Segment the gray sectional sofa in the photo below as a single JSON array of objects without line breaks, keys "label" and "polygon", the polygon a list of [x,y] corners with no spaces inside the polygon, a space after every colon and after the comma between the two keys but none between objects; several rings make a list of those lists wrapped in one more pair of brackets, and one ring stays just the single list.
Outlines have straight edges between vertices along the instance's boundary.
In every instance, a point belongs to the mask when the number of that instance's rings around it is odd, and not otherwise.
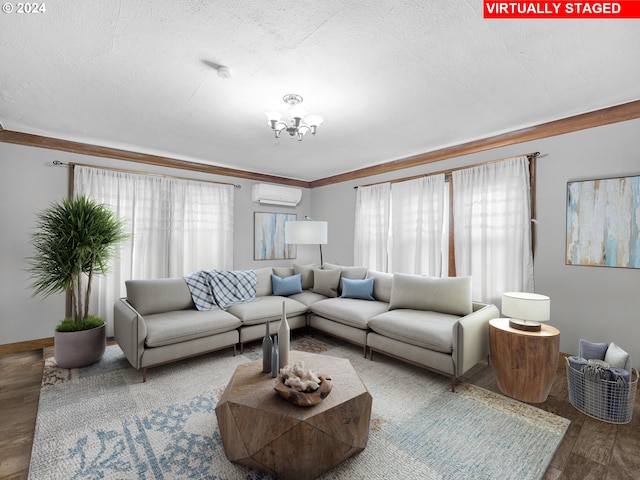
[{"label": "gray sectional sofa", "polygon": [[256,269],[257,283],[255,299],[233,305],[226,310],[201,311],[196,308],[184,279],[134,280],[126,281],[127,297],[116,302],[114,309],[114,337],[133,367],[142,370],[146,382],[147,368],[216,350],[230,347],[236,354],[236,347],[264,337],[266,320],[270,320],[271,335],[278,331],[284,301],[291,330],[307,326],[361,346],[364,354],[380,353],[450,376],[454,392],[456,379],[489,355],[488,321],[500,315],[496,306],[471,302],[471,279],[467,277],[443,278],[376,272],[363,267],[348,267],[326,264],[323,269],[310,265]]}]

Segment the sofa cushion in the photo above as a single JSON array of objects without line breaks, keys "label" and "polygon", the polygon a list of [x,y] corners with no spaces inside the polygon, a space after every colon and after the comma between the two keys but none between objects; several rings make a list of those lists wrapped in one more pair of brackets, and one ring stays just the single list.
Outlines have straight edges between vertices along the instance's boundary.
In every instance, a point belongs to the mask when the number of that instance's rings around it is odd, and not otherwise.
[{"label": "sofa cushion", "polygon": [[168,279],[134,280],[125,281],[128,303],[132,305],[140,315],[144,316],[157,313],[170,312],[178,310],[195,309],[195,308],[189,288],[183,278],[172,278]]},{"label": "sofa cushion", "polygon": [[369,320],[379,314],[388,310],[388,304],[384,302],[345,298],[330,298],[312,304],[309,308],[315,314],[340,323],[357,328],[363,329],[367,329]]},{"label": "sofa cushion", "polygon": [[153,314],[144,317],[147,330],[147,335],[145,341],[146,347],[158,347],[209,336],[230,331],[240,327],[241,321],[229,313],[221,310],[199,311],[195,310],[184,310]]},{"label": "sofa cushion", "polygon": [[272,281],[271,276],[273,272],[272,267],[267,267],[259,269],[255,269],[257,279],[256,296],[263,296],[272,295]]},{"label": "sofa cushion", "polygon": [[272,273],[282,278],[288,277],[294,275],[295,273],[293,267],[272,267]]},{"label": "sofa cushion", "polygon": [[436,312],[406,309],[395,309],[372,318],[369,322],[369,327],[375,332],[381,335],[406,343],[431,350],[446,353],[451,353],[453,349],[453,329],[460,316]]},{"label": "sofa cushion", "polygon": [[392,285],[393,283],[393,274],[379,271],[369,270],[367,273],[367,278],[374,278],[374,286],[373,295],[376,300],[385,302],[390,303]]},{"label": "sofa cushion", "polygon": [[434,277],[396,273],[393,277],[390,305],[390,309],[410,309],[439,312],[457,315],[466,315],[472,313],[473,309],[472,302],[472,286],[471,277]]},{"label": "sofa cushion", "polygon": [[272,274],[271,278],[272,280],[272,295],[281,296],[286,296],[302,292],[302,290],[300,274],[297,274],[282,278],[276,275]]},{"label": "sofa cushion", "polygon": [[237,304],[229,308],[228,312],[232,314],[242,322],[242,325],[252,325],[265,323],[267,320],[271,321],[280,320],[282,316],[282,303],[285,302],[286,313],[287,317],[292,317],[304,314],[307,310],[307,306],[297,301],[287,297],[279,296],[266,296],[259,297],[254,301],[241,304]]},{"label": "sofa cushion", "polygon": [[288,298],[295,300],[307,306],[308,307],[314,303],[318,301],[327,299],[327,297],[323,295],[313,292],[309,290],[304,290],[303,292],[289,296]]},{"label": "sofa cushion", "polygon": [[301,279],[302,289],[305,290],[313,288],[314,282],[314,271],[316,267],[316,264],[305,265],[293,264],[294,274],[301,274]]},{"label": "sofa cushion", "polygon": [[343,278],[358,279],[365,279],[367,274],[368,269],[367,267],[353,266],[343,266],[335,264],[329,263],[324,263],[322,268],[326,270],[340,270],[340,280],[338,290],[338,294],[340,295],[342,291],[343,287]]},{"label": "sofa cushion", "polygon": [[334,270],[326,270],[316,269],[314,272],[314,279],[312,292],[323,295],[327,297],[337,297],[341,271],[336,269]]},{"label": "sofa cushion", "polygon": [[373,296],[374,280],[373,278],[359,280],[346,278],[342,278],[342,289],[341,298],[350,298],[367,300],[371,301],[375,300]]}]

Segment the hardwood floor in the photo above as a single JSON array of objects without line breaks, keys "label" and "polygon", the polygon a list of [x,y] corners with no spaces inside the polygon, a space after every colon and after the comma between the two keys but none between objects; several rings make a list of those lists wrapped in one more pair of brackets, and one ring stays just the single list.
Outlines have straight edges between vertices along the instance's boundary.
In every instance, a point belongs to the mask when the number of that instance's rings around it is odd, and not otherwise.
[{"label": "hardwood floor", "polygon": [[[560,358],[554,384],[547,400],[538,407],[569,419],[572,423],[545,475],[544,480],[570,479],[619,480],[640,478],[640,400],[637,394],[632,421],[625,425],[615,425],[595,420],[579,412],[569,403],[564,360]],[[43,349],[28,352],[0,355],[0,479],[7,480],[27,479],[44,359]],[[486,363],[477,365],[462,379],[479,386],[498,392],[492,369]],[[45,354],[50,355],[50,350],[46,349]]]}]

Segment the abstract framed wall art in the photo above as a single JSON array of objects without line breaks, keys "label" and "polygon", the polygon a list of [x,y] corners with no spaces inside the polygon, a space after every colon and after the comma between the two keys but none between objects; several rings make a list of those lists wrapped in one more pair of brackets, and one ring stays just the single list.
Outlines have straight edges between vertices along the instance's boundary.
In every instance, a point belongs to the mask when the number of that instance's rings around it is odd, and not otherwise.
[{"label": "abstract framed wall art", "polygon": [[624,177],[567,182],[566,237],[566,264],[631,268],[640,268],[640,175]]},{"label": "abstract framed wall art", "polygon": [[290,221],[294,221],[298,218],[296,214],[258,212],[254,212],[254,260],[269,260],[292,259],[296,259],[296,244],[285,244],[285,222]]}]

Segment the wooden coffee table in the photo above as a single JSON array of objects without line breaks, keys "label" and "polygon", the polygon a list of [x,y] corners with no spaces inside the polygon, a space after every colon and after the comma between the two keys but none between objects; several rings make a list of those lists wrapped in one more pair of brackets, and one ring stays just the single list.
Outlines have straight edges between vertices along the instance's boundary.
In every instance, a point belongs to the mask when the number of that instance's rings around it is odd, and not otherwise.
[{"label": "wooden coffee table", "polygon": [[268,373],[262,373],[262,359],[238,366],[215,409],[226,456],[231,461],[278,477],[285,480],[303,480],[314,479],[365,448],[367,443],[372,402],[372,397],[349,361],[345,359],[297,351],[290,351],[290,363],[303,361],[306,367],[316,372],[328,374],[332,378],[333,386],[331,393],[318,405],[311,407],[298,407],[281,398],[273,388],[276,380]]}]

